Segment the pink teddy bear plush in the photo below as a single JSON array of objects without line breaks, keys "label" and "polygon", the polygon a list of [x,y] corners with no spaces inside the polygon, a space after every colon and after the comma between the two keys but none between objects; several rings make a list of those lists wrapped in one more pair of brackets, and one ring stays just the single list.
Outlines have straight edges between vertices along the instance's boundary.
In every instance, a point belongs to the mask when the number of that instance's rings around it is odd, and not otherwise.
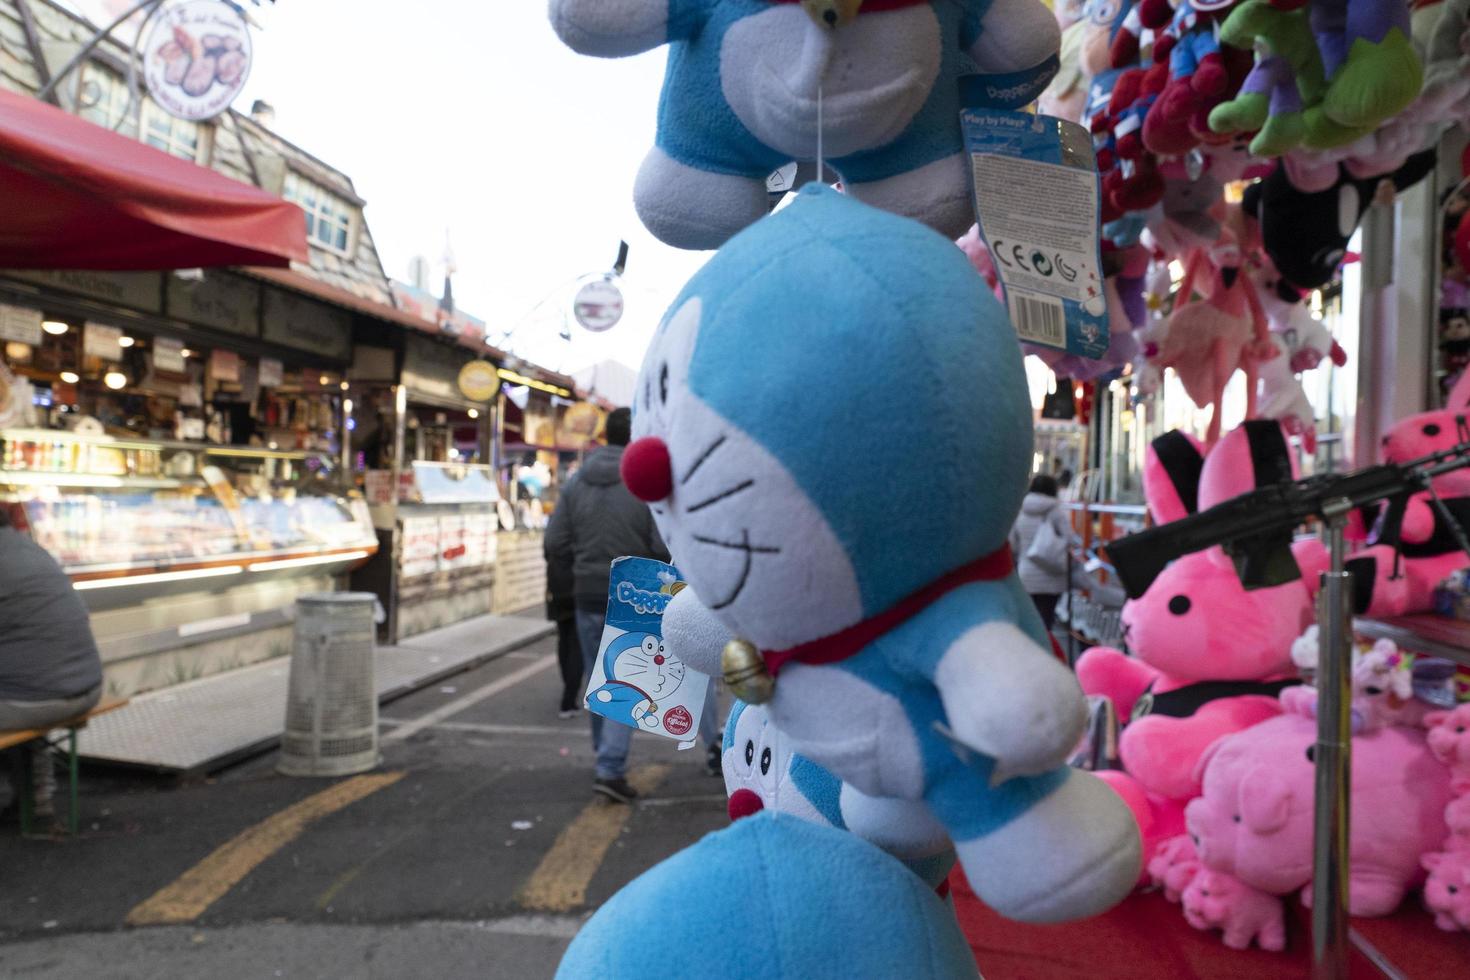
[{"label": "pink teddy bear plush", "polygon": [[1438,760],[1450,768],[1452,782],[1457,794],[1470,793],[1470,702],[1448,711],[1434,711],[1424,716],[1423,723],[1427,730],[1428,746]]},{"label": "pink teddy bear plush", "polygon": [[1447,806],[1445,812],[1445,821],[1450,834],[1444,845],[1444,850],[1470,853],[1470,791],[1453,799]]},{"label": "pink teddy bear plush", "polygon": [[1155,886],[1163,889],[1166,900],[1172,903],[1179,903],[1183,894],[1200,871],[1201,866],[1192,841],[1187,834],[1169,839],[1159,846],[1147,868],[1148,874]]},{"label": "pink teddy bear plush", "polygon": [[1278,897],[1255,889],[1226,874],[1210,870],[1201,870],[1193,879],[1184,892],[1182,901],[1185,918],[1192,927],[1204,931],[1219,929],[1223,930],[1222,942],[1228,947],[1241,950],[1249,948],[1253,941],[1266,951],[1283,951],[1286,944],[1283,904]]},{"label": "pink teddy bear plush", "polygon": [[1435,925],[1446,931],[1470,931],[1470,852],[1462,851],[1428,853],[1423,859],[1423,866],[1430,873],[1424,888],[1424,905],[1435,917]]}]

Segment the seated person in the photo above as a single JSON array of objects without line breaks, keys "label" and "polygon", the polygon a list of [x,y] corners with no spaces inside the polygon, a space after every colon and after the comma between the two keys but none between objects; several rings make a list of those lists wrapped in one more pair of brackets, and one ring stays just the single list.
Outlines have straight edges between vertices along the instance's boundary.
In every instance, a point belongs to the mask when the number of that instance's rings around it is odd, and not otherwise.
[{"label": "seated person", "polygon": [[[86,607],[57,561],[33,540],[11,526],[6,506],[0,503],[0,732],[47,727],[82,714],[98,703],[102,690],[102,667]],[[37,741],[16,751],[32,753],[36,816],[53,818],[54,772],[45,742]]]}]

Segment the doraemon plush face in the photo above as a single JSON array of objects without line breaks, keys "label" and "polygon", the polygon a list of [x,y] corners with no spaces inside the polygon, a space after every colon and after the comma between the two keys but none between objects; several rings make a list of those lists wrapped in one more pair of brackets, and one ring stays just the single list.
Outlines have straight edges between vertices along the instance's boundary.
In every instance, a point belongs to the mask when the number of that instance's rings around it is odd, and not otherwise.
[{"label": "doraemon plush face", "polygon": [[668,44],[670,49],[655,143],[637,178],[635,200],[641,219],[657,237],[680,248],[713,248],[769,210],[765,178],[790,161],[814,161],[819,150],[854,195],[891,210],[916,217],[955,237],[970,223],[970,207],[959,119],[958,78],[966,74],[1026,72],[1038,95],[1055,69],[1061,31],[1048,8],[1034,0],[767,0],[551,0],[551,21],[562,40],[581,53],[619,58]]},{"label": "doraemon plush face", "polygon": [[729,801],[728,808],[731,819],[738,819],[765,810],[772,810],[845,829],[840,810],[840,783],[835,776],[815,764],[793,753],[789,742],[771,722],[765,709],[736,701],[726,722],[722,766]]},{"label": "doraemon plush face", "polygon": [[[815,188],[720,252],[686,287],[648,349],[634,401],[633,439],[654,438],[668,447],[662,471],[646,474],[656,486],[633,489],[649,501],[661,534],[698,596],[733,632],[769,649],[779,649],[836,631],[886,608],[944,573],[1003,545],[1024,489],[1031,451],[1031,416],[1018,342],[1003,309],[952,243],[914,223],[887,216],[826,188]],[[913,479],[913,471],[941,460],[946,479]],[[630,451],[624,475],[637,480],[638,453]]]}]

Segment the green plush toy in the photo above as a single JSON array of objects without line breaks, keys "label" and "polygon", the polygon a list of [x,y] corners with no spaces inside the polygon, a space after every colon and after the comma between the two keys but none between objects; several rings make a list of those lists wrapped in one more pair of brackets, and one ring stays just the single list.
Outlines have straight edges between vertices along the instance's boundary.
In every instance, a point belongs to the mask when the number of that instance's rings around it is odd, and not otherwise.
[{"label": "green plush toy", "polygon": [[1305,10],[1280,10],[1264,0],[1249,0],[1234,10],[1221,27],[1220,43],[1243,49],[1258,47],[1257,61],[1237,97],[1216,107],[1209,115],[1210,129],[1222,135],[1257,132],[1249,147],[1254,156],[1276,157],[1300,146],[1306,136],[1305,109],[1318,106],[1327,88],[1320,54]]}]

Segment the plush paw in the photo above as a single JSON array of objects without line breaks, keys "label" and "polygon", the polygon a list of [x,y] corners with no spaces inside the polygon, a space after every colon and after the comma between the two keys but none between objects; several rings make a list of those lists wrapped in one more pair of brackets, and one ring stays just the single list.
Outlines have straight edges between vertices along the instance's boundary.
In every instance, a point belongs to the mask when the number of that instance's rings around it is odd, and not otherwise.
[{"label": "plush paw", "polygon": [[1073,769],[1061,786],[1021,817],[983,837],[957,843],[956,849],[976,894],[997,913],[1018,921],[1041,923],[1069,921],[1099,914],[1124,899],[1138,881],[1141,868],[1141,844],[1135,820],[1122,799],[1100,780],[1087,773]]},{"label": "plush paw", "polygon": [[1256,156],[1265,157],[1279,156],[1301,145],[1306,133],[1305,121],[1302,114],[1294,112],[1277,114],[1268,119],[1250,145],[1251,152]]},{"label": "plush paw", "polygon": [[716,249],[735,234],[769,212],[769,199],[765,180],[699,170],[675,160],[656,147],[648,154],[636,178],[634,192],[635,208],[646,227],[661,241],[676,248],[703,250]]},{"label": "plush paw", "polygon": [[1377,45],[1363,38],[1356,39],[1349,49],[1347,58],[1332,79],[1321,106],[1328,116],[1344,127],[1370,128],[1407,108],[1419,94],[1423,85],[1423,66],[1410,41],[1400,29],[1392,28]]},{"label": "plush paw", "polygon": [[1269,96],[1258,93],[1242,93],[1236,98],[1218,105],[1209,113],[1209,127],[1215,132],[1221,134],[1230,134],[1254,132],[1263,128],[1269,115]]}]

